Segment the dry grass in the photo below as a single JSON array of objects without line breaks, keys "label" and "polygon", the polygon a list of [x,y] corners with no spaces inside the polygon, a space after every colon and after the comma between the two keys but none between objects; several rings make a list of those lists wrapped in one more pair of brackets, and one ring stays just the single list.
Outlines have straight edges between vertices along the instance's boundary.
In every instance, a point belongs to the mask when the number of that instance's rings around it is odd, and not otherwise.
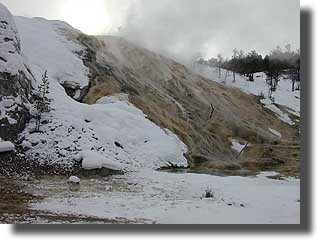
[{"label": "dry grass", "polygon": [[[162,98],[158,98],[158,100],[154,100],[146,102],[139,97],[130,95],[129,98],[130,102],[143,111],[147,115],[149,120],[150,120],[159,126],[166,128],[177,134],[184,143],[189,146],[192,144],[189,136],[186,130],[190,127],[187,122],[182,119],[178,116],[176,107],[172,105],[167,102]],[[157,102],[151,102],[153,101],[159,101]]]},{"label": "dry grass", "polygon": [[[231,148],[231,143],[229,139],[240,139],[254,145],[269,144],[274,141],[278,144],[285,142],[295,143],[299,141],[298,128],[290,126],[276,118],[274,114],[262,106],[257,97],[246,94],[235,88],[228,88],[212,81],[189,73],[186,67],[176,63],[168,63],[171,71],[171,79],[160,78],[160,73],[149,71],[143,71],[143,69],[156,69],[152,66],[159,60],[150,57],[141,49],[139,49],[140,58],[149,57],[148,61],[144,61],[136,68],[120,67],[120,62],[111,64],[115,78],[104,75],[100,69],[94,69],[95,64],[91,62],[90,71],[96,74],[97,81],[94,77],[93,83],[97,86],[92,87],[84,101],[91,104],[101,97],[120,92],[123,86],[127,89],[131,103],[143,111],[149,119],[159,126],[170,130],[179,136],[189,149],[187,156],[191,167],[220,168],[229,167],[222,164],[218,166],[207,166],[205,162],[225,161],[234,163],[236,154]],[[245,161],[250,161],[250,167],[261,167],[261,160],[259,164],[251,163],[255,159],[263,159],[261,148],[242,155],[248,157]],[[285,167],[289,161],[284,152],[274,149],[273,158],[285,161]],[[270,133],[269,128],[276,129],[283,135],[280,141]],[[96,53],[104,50],[100,44],[88,45],[94,47],[91,51]],[[130,57],[129,48],[121,48],[122,52],[128,62]],[[214,116],[210,120],[210,106],[211,102],[215,108]],[[107,59],[97,58],[101,66],[109,63]],[[297,165],[291,162],[292,167],[287,171],[298,172],[290,169],[295,169]],[[204,156],[203,158],[196,156]]]},{"label": "dry grass", "polygon": [[91,87],[88,93],[85,97],[83,101],[88,104],[92,104],[96,103],[97,100],[105,96],[114,95],[112,94],[120,93],[121,89],[119,84],[113,80],[107,79],[105,79],[103,83],[99,85]]}]

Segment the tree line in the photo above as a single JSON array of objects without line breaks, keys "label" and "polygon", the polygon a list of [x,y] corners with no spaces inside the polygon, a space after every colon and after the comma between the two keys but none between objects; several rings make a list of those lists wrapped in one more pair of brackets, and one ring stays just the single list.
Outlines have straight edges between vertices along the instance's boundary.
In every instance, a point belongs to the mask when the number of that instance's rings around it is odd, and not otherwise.
[{"label": "tree line", "polygon": [[200,59],[198,63],[207,65],[218,68],[220,78],[222,69],[233,72],[233,80],[235,83],[236,74],[239,74],[247,76],[249,81],[254,81],[254,74],[260,72],[264,72],[268,78],[266,80],[270,87],[270,91],[274,92],[282,75],[286,75],[291,80],[292,84],[292,91],[299,90],[300,74],[300,50],[293,51],[290,44],[287,44],[283,50],[279,45],[264,57],[255,50],[246,53],[242,50],[233,49],[233,56],[229,59],[225,59],[220,53],[215,57],[208,60]]}]

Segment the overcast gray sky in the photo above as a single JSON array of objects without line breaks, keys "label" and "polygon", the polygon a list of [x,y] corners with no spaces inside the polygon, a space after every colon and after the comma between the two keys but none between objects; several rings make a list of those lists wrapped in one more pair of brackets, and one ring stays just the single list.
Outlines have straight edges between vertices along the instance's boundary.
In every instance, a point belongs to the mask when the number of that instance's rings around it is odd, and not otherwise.
[{"label": "overcast gray sky", "polygon": [[[296,49],[300,47],[300,17],[299,0],[185,0],[162,0],[158,1],[150,0],[17,0],[0,0],[5,5],[9,8],[14,15],[21,15],[29,17],[41,16],[50,19],[59,19],[67,21],[72,25],[87,33],[110,34],[119,34],[141,45],[174,57],[187,60],[200,54],[204,57],[208,58],[220,53],[230,58],[233,47],[247,51],[254,49],[263,54],[278,45],[283,46],[289,43]],[[85,21],[85,17],[92,20]]]}]

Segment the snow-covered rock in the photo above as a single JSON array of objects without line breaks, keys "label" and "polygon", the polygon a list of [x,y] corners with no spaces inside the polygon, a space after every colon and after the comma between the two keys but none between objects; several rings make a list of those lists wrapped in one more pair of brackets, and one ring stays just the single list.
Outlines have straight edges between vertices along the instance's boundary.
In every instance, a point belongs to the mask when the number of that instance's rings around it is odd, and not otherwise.
[{"label": "snow-covered rock", "polygon": [[0,153],[7,152],[9,152],[14,151],[15,147],[15,146],[12,142],[8,141],[1,141],[0,144]]},{"label": "snow-covered rock", "polygon": [[123,169],[123,167],[122,165],[95,152],[91,151],[84,151],[80,153],[79,154],[79,155],[82,160],[82,168],[86,170],[91,170],[105,168],[110,170],[114,170],[119,171]]},{"label": "snow-covered rock", "polygon": [[76,176],[71,176],[67,181],[67,183],[74,184],[80,184],[80,180],[81,182],[80,178],[79,178]]},{"label": "snow-covered rock", "polygon": [[0,135],[9,139],[14,139],[23,129],[28,119],[28,112],[25,106],[29,101],[31,90],[31,82],[32,76],[29,71],[26,60],[21,51],[20,39],[16,25],[13,17],[6,7],[0,3],[0,130]]},{"label": "snow-covered rock", "polygon": [[20,75],[22,72],[28,79],[32,79],[31,75],[27,69],[27,65],[24,57],[21,53],[21,47],[19,34],[13,17],[7,8],[0,3],[0,72],[9,74],[14,75]]}]

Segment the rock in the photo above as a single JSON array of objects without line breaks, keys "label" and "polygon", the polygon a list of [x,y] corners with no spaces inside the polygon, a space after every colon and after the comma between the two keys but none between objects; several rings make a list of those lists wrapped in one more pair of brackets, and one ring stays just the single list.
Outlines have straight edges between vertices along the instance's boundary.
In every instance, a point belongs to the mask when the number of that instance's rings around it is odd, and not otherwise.
[{"label": "rock", "polygon": [[114,142],[115,146],[120,148],[123,149],[125,148],[119,143],[117,142]]},{"label": "rock", "polygon": [[120,171],[123,169],[123,166],[119,163],[116,161],[109,159],[102,155],[94,151],[83,151],[79,154],[78,158],[79,158],[83,159],[82,163],[82,167],[84,170],[88,170],[101,169],[103,168],[111,170]]},{"label": "rock", "polygon": [[0,144],[0,153],[9,152],[13,151],[15,149],[15,145],[12,142],[8,141],[1,141]]},{"label": "rock", "polygon": [[[14,19],[8,9],[1,4],[0,5],[0,113],[0,136],[4,137],[8,140],[13,141],[17,139],[17,135],[24,129],[26,124],[29,120],[30,115],[27,106],[31,98],[31,81],[33,78],[26,66],[24,58],[21,54],[20,38],[16,26]],[[10,105],[6,104],[10,101]]]},{"label": "rock", "polygon": [[30,141],[24,140],[21,145],[24,149],[31,149],[32,147],[32,143],[28,142]]},{"label": "rock", "polygon": [[71,176],[67,181],[67,183],[72,184],[80,184],[80,178],[79,178],[76,176]]}]

